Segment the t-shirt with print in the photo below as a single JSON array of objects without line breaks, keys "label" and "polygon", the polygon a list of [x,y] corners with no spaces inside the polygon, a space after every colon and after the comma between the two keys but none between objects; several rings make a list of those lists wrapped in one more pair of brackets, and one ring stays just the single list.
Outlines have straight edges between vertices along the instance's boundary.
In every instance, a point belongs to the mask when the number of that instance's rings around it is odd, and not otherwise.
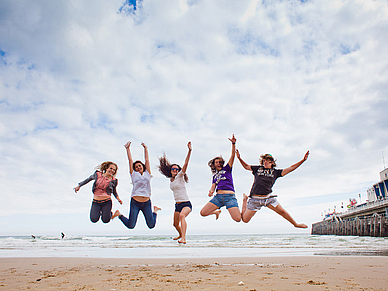
[{"label": "t-shirt with print", "polygon": [[260,165],[261,166],[251,166],[252,172],[254,176],[254,182],[251,189],[250,193],[250,197],[252,195],[267,195],[271,193],[272,193],[272,188],[277,178],[281,177],[282,169],[274,169],[276,168],[267,169]]},{"label": "t-shirt with print", "polygon": [[231,168],[228,163],[227,165],[223,167],[221,171],[216,172],[213,176],[213,181],[216,185],[216,191],[219,190],[226,190],[233,191],[234,193],[234,188],[232,174],[232,168]]}]

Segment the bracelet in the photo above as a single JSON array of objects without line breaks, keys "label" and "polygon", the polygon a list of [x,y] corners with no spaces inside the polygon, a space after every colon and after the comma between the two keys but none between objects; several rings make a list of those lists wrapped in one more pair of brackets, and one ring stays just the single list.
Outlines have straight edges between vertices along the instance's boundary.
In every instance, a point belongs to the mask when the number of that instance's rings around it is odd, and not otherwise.
[{"label": "bracelet", "polygon": [[231,144],[235,144],[237,143],[233,143]]}]

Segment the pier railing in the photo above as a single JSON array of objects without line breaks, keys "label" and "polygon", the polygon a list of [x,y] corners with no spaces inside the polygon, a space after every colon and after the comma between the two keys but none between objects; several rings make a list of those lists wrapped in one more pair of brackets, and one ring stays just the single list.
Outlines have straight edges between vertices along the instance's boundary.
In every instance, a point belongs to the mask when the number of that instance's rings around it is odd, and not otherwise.
[{"label": "pier railing", "polygon": [[340,214],[340,217],[344,219],[345,218],[351,216],[355,216],[359,214],[366,215],[374,213],[375,211],[380,209],[387,208],[388,206],[388,199],[382,199],[384,200],[379,200],[375,201],[349,209],[349,210]]}]

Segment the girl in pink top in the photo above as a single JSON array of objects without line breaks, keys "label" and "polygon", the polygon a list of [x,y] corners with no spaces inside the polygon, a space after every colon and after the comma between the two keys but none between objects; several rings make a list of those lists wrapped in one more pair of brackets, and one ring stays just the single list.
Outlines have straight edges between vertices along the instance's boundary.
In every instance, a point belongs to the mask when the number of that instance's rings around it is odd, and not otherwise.
[{"label": "girl in pink top", "polygon": [[94,180],[92,191],[94,195],[90,213],[90,220],[95,223],[101,218],[104,223],[108,223],[111,219],[112,215],[111,208],[112,210],[112,206],[111,193],[115,196],[119,203],[122,204],[122,200],[120,199],[116,190],[117,185],[118,181],[115,177],[118,167],[115,163],[108,161],[98,166],[96,171],[90,176],[86,179],[78,184],[78,186],[74,187],[74,191],[77,193],[82,186]]}]

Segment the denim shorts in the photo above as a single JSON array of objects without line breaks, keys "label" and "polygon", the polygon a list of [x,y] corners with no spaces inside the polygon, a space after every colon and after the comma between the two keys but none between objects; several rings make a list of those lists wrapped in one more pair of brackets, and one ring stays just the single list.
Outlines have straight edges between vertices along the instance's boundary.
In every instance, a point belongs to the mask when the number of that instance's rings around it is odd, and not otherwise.
[{"label": "denim shorts", "polygon": [[209,201],[214,204],[220,208],[225,205],[227,209],[234,207],[238,207],[238,202],[235,196],[235,194],[217,194]]},{"label": "denim shorts", "polygon": [[176,203],[175,204],[175,212],[181,212],[184,207],[189,207],[192,211],[192,205],[190,201],[184,201],[186,202]]},{"label": "denim shorts", "polygon": [[275,197],[271,197],[263,198],[251,197],[253,198],[250,198],[247,204],[247,209],[252,211],[256,211],[261,209],[261,207],[269,205],[271,205],[274,207],[275,207],[279,204],[276,198]]}]

